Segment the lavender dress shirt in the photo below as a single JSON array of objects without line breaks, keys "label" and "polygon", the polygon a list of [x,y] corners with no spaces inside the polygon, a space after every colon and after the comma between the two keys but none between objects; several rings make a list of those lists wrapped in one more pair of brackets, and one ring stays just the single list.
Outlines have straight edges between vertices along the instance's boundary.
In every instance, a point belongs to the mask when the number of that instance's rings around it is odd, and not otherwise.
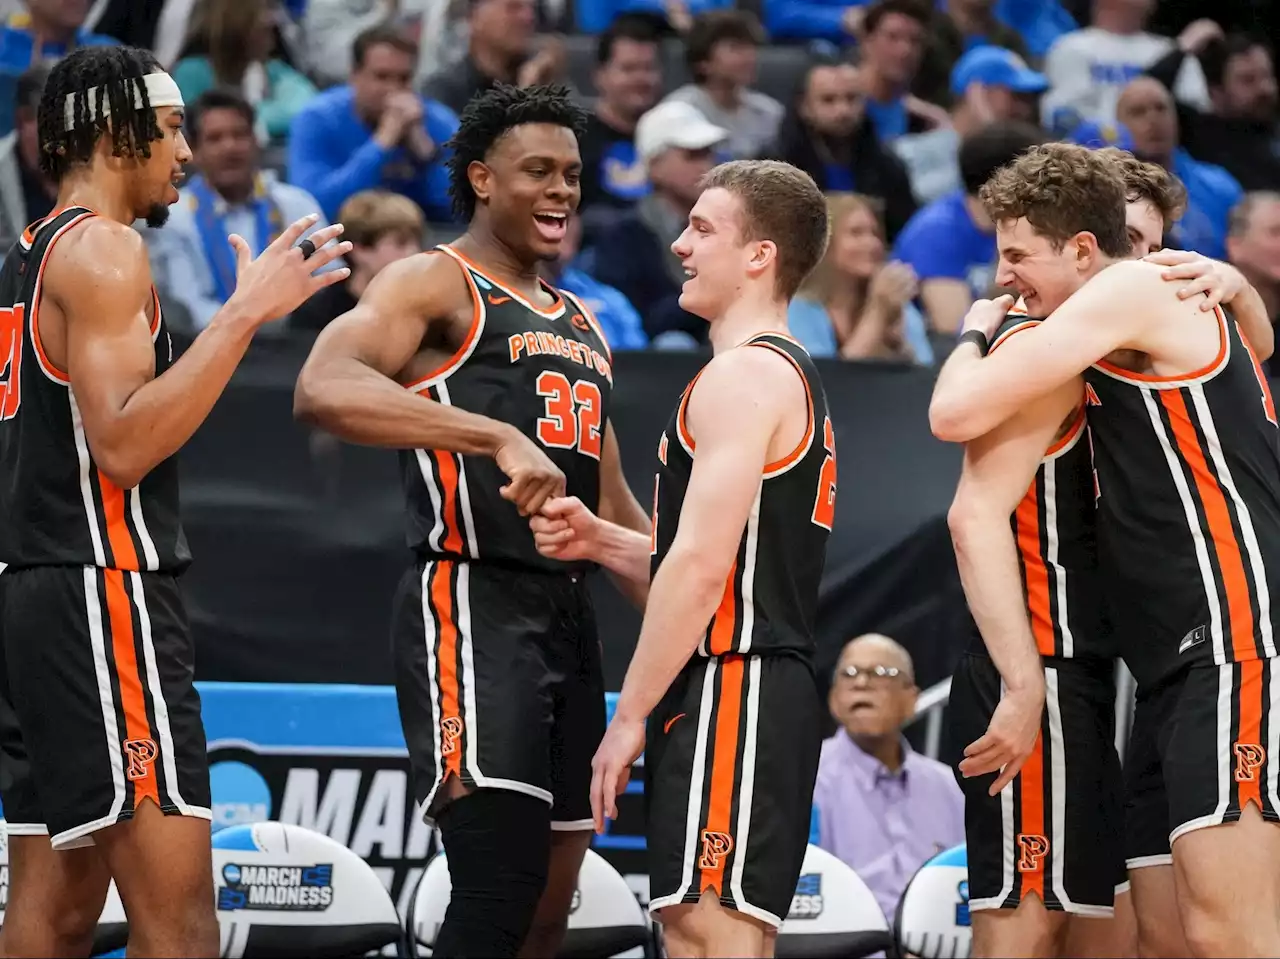
[{"label": "lavender dress shirt", "polygon": [[948,766],[914,752],[903,739],[904,762],[895,773],[858,747],[843,729],[823,743],[814,797],[819,825],[819,845],[853,868],[867,884],[891,923],[903,891],[916,870],[936,853],[965,842],[963,796]]}]

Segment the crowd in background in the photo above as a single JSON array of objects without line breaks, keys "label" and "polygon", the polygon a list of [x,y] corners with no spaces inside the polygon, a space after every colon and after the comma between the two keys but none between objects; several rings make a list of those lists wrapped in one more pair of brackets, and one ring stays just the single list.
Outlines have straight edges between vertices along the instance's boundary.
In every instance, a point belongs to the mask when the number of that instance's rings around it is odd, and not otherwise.
[{"label": "crowd in background", "polygon": [[932,365],[944,354],[972,300],[991,291],[995,231],[974,196],[987,175],[1029,145],[1052,138],[1123,146],[1172,170],[1187,187],[1190,204],[1165,243],[1236,262],[1280,314],[1280,164],[1276,77],[1262,19],[1231,25],[1198,18],[1170,37],[1148,31],[1153,0],[874,0],[741,0],[319,0],[0,0],[0,241],[8,242],[53,205],[53,186],[37,170],[36,111],[49,63],[76,45],[125,42],[150,48],[175,77],[189,106],[187,131],[196,159],[168,226],[148,234],[154,272],[174,323],[203,328],[235,283],[228,233],[239,232],[260,251],[285,224],[308,212],[343,221],[356,244],[352,278],[297,313],[288,326],[315,330],[350,306],[382,265],[458,234],[447,193],[446,145],[470,96],[496,83],[567,82],[591,110],[583,151],[582,206],[553,280],[588,301],[616,349],[695,348],[706,343],[706,325],[678,307],[682,271],[670,249],[696,196],[699,177],[724,157],[779,157],[806,169],[830,196],[834,238],[826,259],[792,306],[792,329],[814,355]]},{"label": "crowd in background", "polygon": [[[0,0],[0,241],[6,246],[54,205],[55,188],[38,170],[37,108],[51,62],[75,46],[123,42],[150,48],[179,84],[188,105],[186,129],[195,160],[167,226],[145,233],[169,323],[201,330],[234,288],[235,265],[227,234],[240,233],[259,252],[290,222],[310,212],[346,225],[351,276],[305,303],[281,328],[314,333],[350,308],[383,266],[458,235],[448,196],[446,146],[470,97],[496,83],[567,83],[591,111],[582,145],[582,204],[548,280],[579,295],[596,313],[613,349],[690,349],[706,344],[706,324],[678,306],[683,273],[669,246],[682,230],[703,174],[723,158],[777,157],[807,170],[829,196],[833,236],[825,259],[791,305],[791,330],[815,356],[933,365],[946,353],[972,300],[990,293],[996,258],[994,228],[975,196],[988,175],[1033,144],[1051,139],[1122,146],[1172,171],[1187,187],[1189,203],[1165,243],[1230,260],[1256,285],[1273,316],[1280,316],[1280,142],[1277,138],[1277,86],[1264,3],[1253,21],[1179,23],[1171,36],[1149,31],[1155,0],[854,0],[308,0]],[[938,848],[961,841],[960,798],[948,771],[912,753],[899,733],[916,701],[910,658],[891,640],[871,636],[846,648],[832,686],[831,713],[841,727],[825,749],[816,806],[823,843],[856,867],[889,909],[914,869]]]}]

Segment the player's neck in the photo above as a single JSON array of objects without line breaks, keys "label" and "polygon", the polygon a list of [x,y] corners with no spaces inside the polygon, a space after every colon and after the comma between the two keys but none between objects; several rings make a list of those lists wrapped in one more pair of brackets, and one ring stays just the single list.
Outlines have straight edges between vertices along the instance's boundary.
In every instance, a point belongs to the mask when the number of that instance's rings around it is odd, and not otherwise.
[{"label": "player's neck", "polygon": [[721,317],[711,321],[709,336],[714,352],[718,354],[741,345],[748,340],[763,333],[774,332],[788,333],[787,322],[787,304],[770,297],[753,296],[746,294],[729,307]]},{"label": "player's neck", "polygon": [[133,223],[135,218],[131,205],[119,184],[111,181],[105,176],[92,170],[84,170],[68,174],[59,185],[55,210],[79,205],[90,209],[102,216],[127,225]]},{"label": "player's neck", "polygon": [[539,262],[527,263],[514,253],[512,249],[483,224],[474,221],[467,231],[451,245],[461,253],[481,266],[487,272],[521,292],[536,292],[539,288]]}]

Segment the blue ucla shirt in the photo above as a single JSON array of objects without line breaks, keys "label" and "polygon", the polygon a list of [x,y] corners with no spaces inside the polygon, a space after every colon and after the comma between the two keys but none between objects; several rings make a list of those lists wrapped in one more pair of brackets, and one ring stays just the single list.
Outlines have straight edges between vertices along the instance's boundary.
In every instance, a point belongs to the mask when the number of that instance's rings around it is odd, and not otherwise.
[{"label": "blue ucla shirt", "polygon": [[974,222],[967,209],[963,190],[956,190],[921,208],[907,223],[897,238],[892,258],[911,265],[920,281],[945,278],[966,281],[976,298],[982,296],[992,283],[995,272],[997,247],[994,233],[985,232]]}]

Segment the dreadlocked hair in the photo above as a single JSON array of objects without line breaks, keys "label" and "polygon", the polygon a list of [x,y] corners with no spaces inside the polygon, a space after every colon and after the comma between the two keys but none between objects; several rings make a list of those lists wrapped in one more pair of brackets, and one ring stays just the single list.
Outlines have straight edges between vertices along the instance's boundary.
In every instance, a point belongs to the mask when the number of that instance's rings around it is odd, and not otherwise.
[{"label": "dreadlocked hair", "polygon": [[540,85],[521,88],[499,83],[487,91],[472,98],[462,112],[458,129],[446,145],[452,152],[448,162],[450,177],[450,194],[454,211],[461,220],[469,222],[475,212],[476,198],[467,174],[468,167],[474,161],[484,161],[494,144],[513,128],[527,124],[546,124],[567,127],[580,139],[586,131],[587,112],[573,100],[569,89],[561,85]]},{"label": "dreadlocked hair", "polygon": [[[42,172],[58,183],[74,165],[90,162],[99,137],[110,136],[114,156],[149,158],[151,142],[163,138],[142,77],[164,69],[148,50],[124,46],[81,47],[57,63],[49,77],[38,107],[39,166]],[[72,97],[73,122],[67,130],[67,97]]]}]

